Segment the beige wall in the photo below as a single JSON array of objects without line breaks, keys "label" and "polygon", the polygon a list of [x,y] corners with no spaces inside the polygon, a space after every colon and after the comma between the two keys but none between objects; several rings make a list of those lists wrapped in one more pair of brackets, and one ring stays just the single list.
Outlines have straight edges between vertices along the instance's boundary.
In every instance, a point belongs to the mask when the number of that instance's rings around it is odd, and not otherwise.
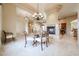
[{"label": "beige wall", "polygon": [[67,36],[71,37],[70,36],[71,32],[71,23],[72,19],[66,18],[68,19],[64,19],[67,20],[67,28],[66,33],[67,31]]},{"label": "beige wall", "polygon": [[77,24],[78,30],[78,46],[79,44],[79,3],[78,5],[78,10],[77,8],[78,14],[78,24],[77,22],[78,26]]},{"label": "beige wall", "polygon": [[47,25],[50,26],[54,24],[57,24],[58,20],[58,17],[57,16],[59,15],[55,14],[51,13],[53,14],[49,14],[47,18],[48,18],[47,21]]},{"label": "beige wall", "polygon": [[17,22],[16,27],[16,33],[18,34],[22,34],[25,29],[25,25],[26,21],[25,21],[24,17],[20,16],[17,16],[17,18],[16,22],[17,20],[16,24]]},{"label": "beige wall", "polygon": [[16,36],[16,6],[13,4],[9,4],[11,3],[7,4],[3,4],[2,8],[3,10],[3,22],[2,20],[3,24],[2,25],[2,29],[9,32],[13,32]]},{"label": "beige wall", "polygon": [[0,47],[1,45],[1,37],[2,25],[2,6],[0,4]]}]

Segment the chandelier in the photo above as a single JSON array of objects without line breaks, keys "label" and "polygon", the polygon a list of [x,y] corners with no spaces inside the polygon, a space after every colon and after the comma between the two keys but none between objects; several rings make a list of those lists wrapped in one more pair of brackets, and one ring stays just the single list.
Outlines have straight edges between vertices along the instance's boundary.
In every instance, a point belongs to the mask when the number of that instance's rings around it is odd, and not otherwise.
[{"label": "chandelier", "polygon": [[37,3],[37,12],[33,14],[33,19],[38,20],[43,20],[44,19],[44,15],[40,12],[39,11],[39,3]]}]

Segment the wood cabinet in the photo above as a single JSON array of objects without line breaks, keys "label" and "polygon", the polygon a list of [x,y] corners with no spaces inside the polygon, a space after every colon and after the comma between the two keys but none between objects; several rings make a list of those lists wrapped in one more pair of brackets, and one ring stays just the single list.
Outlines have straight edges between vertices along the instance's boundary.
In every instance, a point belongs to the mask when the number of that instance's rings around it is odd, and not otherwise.
[{"label": "wood cabinet", "polygon": [[62,35],[66,33],[66,23],[61,23],[60,26],[60,34],[62,34]]}]

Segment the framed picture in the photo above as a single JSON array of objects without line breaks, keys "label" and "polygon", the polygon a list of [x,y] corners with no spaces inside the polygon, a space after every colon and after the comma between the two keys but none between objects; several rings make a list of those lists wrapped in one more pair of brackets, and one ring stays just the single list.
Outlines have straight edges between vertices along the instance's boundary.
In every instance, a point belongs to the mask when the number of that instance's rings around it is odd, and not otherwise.
[{"label": "framed picture", "polygon": [[50,34],[55,34],[55,30],[56,32],[55,27],[56,26],[47,26],[47,32]]}]

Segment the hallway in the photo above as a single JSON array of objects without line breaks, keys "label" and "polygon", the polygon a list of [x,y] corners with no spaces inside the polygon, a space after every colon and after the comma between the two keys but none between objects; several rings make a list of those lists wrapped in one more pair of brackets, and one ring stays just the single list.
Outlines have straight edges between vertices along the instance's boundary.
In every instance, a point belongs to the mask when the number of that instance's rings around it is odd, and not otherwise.
[{"label": "hallway", "polygon": [[24,37],[20,37],[16,39],[18,40],[9,43],[3,46],[2,47],[0,51],[0,55],[2,55],[7,56],[5,55],[10,56],[58,56],[56,55],[60,56],[60,55],[64,56],[62,55],[67,56],[74,56],[72,55],[76,56],[79,55],[78,51],[79,53],[79,47],[77,46],[77,42],[73,39],[69,39],[68,36],[65,36],[61,39],[56,40],[54,39],[52,40],[52,44],[48,44],[50,45],[48,47],[44,46],[43,45],[44,50],[42,52],[41,50],[41,46],[39,45],[34,47],[32,46],[32,42],[33,38],[31,37],[26,38],[29,39],[27,41],[27,45],[25,49],[24,45],[25,41],[24,43]]}]

